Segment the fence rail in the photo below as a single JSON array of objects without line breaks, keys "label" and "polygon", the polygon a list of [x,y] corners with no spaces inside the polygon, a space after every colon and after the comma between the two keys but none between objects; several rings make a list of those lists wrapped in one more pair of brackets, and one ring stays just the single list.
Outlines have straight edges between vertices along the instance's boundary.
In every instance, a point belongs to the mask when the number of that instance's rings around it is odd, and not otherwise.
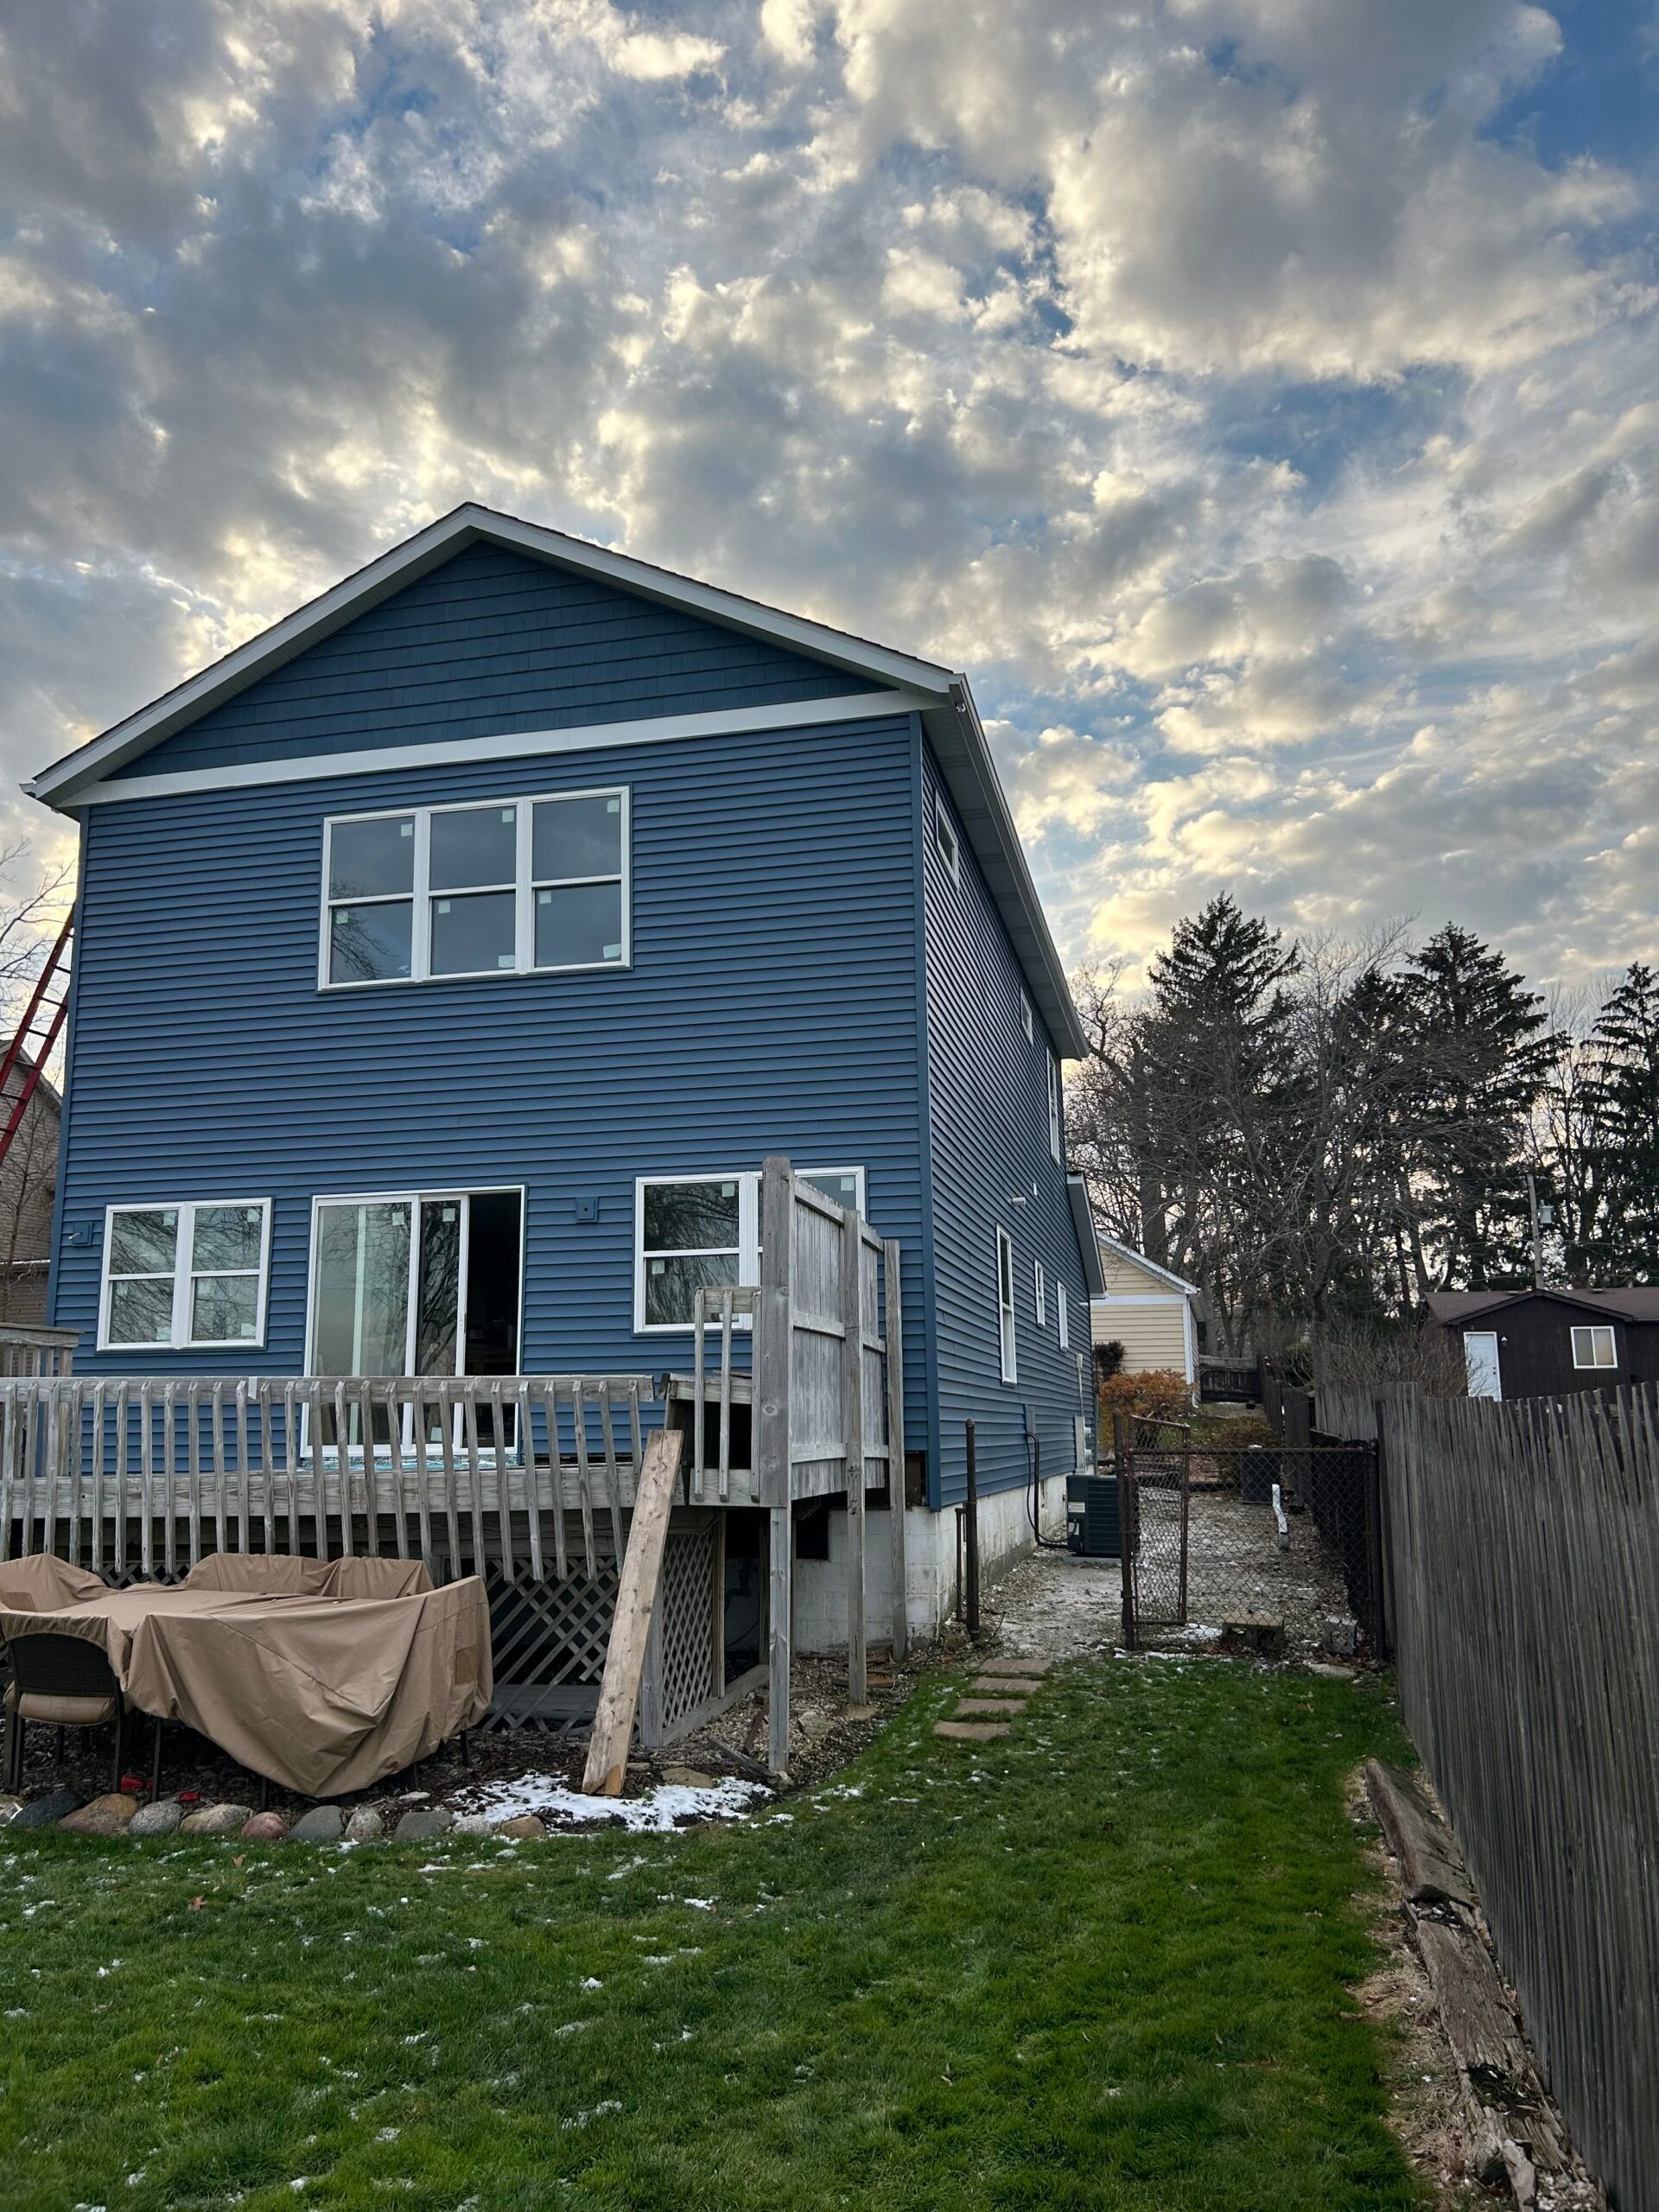
[{"label": "fence rail", "polygon": [[1624,2212],[1659,2209],[1659,1389],[1649,1386],[1516,1404],[1422,1397],[1411,1389],[1330,1396],[1320,1411],[1355,1429],[1368,1415],[1382,1457],[1401,1701],[1408,1726],[1459,1836],[1533,2037],[1579,2147]]}]

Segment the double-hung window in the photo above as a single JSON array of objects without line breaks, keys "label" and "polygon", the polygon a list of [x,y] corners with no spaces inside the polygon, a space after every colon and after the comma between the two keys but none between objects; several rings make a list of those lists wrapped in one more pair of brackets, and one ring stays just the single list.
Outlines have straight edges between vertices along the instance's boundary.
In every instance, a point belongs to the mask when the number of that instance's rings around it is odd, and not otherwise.
[{"label": "double-hung window", "polygon": [[[636,1184],[634,1325],[637,1332],[689,1329],[694,1323],[696,1291],[702,1287],[753,1287],[760,1281],[760,1176],[753,1171],[643,1177]],[[861,1166],[796,1170],[798,1180],[812,1186],[849,1210],[864,1213],[864,1169]]]},{"label": "double-hung window", "polygon": [[1069,1308],[1067,1289],[1064,1282],[1058,1282],[1056,1286],[1058,1337],[1059,1348],[1063,1351],[1069,1349]]},{"label": "double-hung window", "polygon": [[1012,1240],[1006,1230],[996,1230],[996,1259],[1001,1381],[1010,1385],[1017,1381],[1017,1356],[1014,1289],[1014,1274]]},{"label": "double-hung window", "polygon": [[1046,1281],[1045,1269],[1040,1260],[1033,1261],[1033,1291],[1036,1324],[1039,1329],[1046,1326]]},{"label": "double-hung window", "polygon": [[99,1342],[103,1348],[145,1346],[185,1348],[256,1344],[264,1341],[270,1217],[268,1199],[228,1202],[188,1202],[162,1206],[116,1206],[108,1211],[105,1246],[105,1281]]},{"label": "double-hung window", "polygon": [[1049,1142],[1052,1157],[1057,1163],[1063,1160],[1063,1096],[1059,1062],[1051,1050],[1046,1055],[1047,1075],[1047,1110]]},{"label": "double-hung window", "polygon": [[1615,1368],[1618,1364],[1615,1331],[1611,1325],[1592,1325],[1586,1326],[1573,1326],[1571,1332],[1573,1365],[1575,1369]]},{"label": "double-hung window", "polygon": [[630,961],[629,793],[621,787],[331,818],[325,826],[323,931],[320,981],[325,988],[623,967]]}]

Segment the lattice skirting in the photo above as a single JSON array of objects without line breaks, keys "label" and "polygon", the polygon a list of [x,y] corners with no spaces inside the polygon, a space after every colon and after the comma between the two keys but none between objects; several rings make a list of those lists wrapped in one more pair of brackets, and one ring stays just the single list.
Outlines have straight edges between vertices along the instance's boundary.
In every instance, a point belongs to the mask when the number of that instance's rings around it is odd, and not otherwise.
[{"label": "lattice skirting", "polygon": [[671,1735],[677,1720],[709,1701],[721,1686],[717,1671],[719,1538],[712,1520],[703,1529],[668,1535],[660,1603],[661,1714],[664,1732]]}]

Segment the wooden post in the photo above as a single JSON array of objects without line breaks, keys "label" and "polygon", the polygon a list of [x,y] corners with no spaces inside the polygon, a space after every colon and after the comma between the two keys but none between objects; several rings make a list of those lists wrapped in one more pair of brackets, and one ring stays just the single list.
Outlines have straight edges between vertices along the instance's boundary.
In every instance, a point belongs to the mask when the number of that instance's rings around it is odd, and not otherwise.
[{"label": "wooden post", "polygon": [[646,1446],[622,1568],[597,1712],[589,1740],[582,1786],[587,1794],[620,1796],[623,1786],[652,1612],[660,1584],[664,1551],[683,1439],[677,1429],[653,1432]]},{"label": "wooden post", "polygon": [[977,1512],[976,1431],[974,1421],[966,1422],[965,1523],[966,1579],[966,1624],[969,1636],[976,1641],[980,1633],[980,1572]]},{"label": "wooden post", "polygon": [[787,1159],[773,1155],[763,1161],[761,1197],[762,1280],[755,1312],[753,1443],[756,1479],[760,1503],[769,1510],[769,1769],[774,1775],[786,1775],[789,1748],[792,1575],[791,1478],[790,1402],[792,1343],[793,1174]]},{"label": "wooden post", "polygon": [[847,1595],[849,1700],[860,1706],[868,1698],[865,1577],[865,1432],[863,1257],[862,1222],[857,1211],[845,1212],[841,1229],[842,1352],[842,1425],[847,1485]]},{"label": "wooden post", "polygon": [[887,1240],[883,1246],[887,1420],[889,1443],[888,1478],[892,1586],[892,1640],[895,1668],[905,1662],[908,1649],[906,1538],[906,1503],[900,1253],[898,1240]]}]

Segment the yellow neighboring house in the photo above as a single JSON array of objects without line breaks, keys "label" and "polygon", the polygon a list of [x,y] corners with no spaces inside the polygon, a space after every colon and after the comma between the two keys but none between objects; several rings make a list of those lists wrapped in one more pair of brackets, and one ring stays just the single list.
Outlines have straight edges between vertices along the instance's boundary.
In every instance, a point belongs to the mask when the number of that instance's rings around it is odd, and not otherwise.
[{"label": "yellow neighboring house", "polygon": [[1106,1291],[1091,1298],[1091,1338],[1096,1345],[1116,1340],[1124,1344],[1124,1372],[1164,1370],[1178,1370],[1194,1386],[1198,1377],[1196,1308],[1200,1289],[1104,1232],[1096,1232]]}]

